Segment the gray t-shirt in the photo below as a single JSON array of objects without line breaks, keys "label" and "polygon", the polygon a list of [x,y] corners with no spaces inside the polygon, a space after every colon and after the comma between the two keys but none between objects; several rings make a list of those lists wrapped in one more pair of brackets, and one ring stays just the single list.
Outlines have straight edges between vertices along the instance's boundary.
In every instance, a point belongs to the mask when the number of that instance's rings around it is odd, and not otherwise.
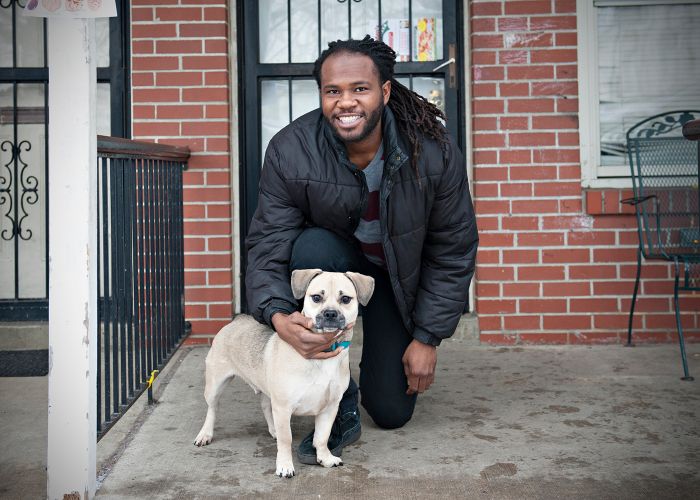
[{"label": "gray t-shirt", "polygon": [[363,171],[368,189],[368,202],[365,211],[362,215],[357,228],[354,234],[360,243],[363,253],[369,261],[381,267],[386,267],[385,262],[385,258],[381,242],[381,236],[379,216],[379,190],[383,172],[384,165],[383,150],[383,145],[380,145],[379,149],[370,163]]}]

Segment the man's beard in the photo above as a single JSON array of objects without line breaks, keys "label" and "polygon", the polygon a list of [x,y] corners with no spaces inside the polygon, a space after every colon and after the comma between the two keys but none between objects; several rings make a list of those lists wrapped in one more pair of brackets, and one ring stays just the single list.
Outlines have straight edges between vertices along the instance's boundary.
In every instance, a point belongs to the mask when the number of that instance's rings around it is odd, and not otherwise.
[{"label": "man's beard", "polygon": [[352,143],[359,142],[365,139],[369,136],[379,123],[381,119],[385,105],[382,99],[379,104],[367,117],[365,125],[357,136],[346,138],[340,134],[334,123],[329,123],[334,134],[339,140],[345,143]]}]

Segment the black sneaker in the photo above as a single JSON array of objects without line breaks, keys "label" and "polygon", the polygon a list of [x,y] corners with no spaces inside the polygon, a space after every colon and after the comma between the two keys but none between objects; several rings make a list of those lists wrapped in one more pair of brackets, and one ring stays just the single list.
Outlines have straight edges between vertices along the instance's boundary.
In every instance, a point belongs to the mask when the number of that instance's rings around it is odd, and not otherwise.
[{"label": "black sneaker", "polygon": [[[332,454],[337,457],[342,457],[342,448],[357,441],[361,434],[361,427],[359,411],[355,410],[337,416],[334,422],[328,442],[328,446]],[[301,463],[311,465],[317,465],[316,449],[313,445],[313,439],[314,433],[312,430],[301,442],[297,450],[297,457]]]}]

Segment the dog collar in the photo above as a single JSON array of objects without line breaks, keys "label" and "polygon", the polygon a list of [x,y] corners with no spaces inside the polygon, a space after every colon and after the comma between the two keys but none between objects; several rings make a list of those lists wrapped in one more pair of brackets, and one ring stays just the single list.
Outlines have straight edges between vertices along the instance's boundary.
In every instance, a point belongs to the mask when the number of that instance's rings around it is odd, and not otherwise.
[{"label": "dog collar", "polygon": [[351,341],[342,341],[340,342],[334,342],[329,348],[329,349],[322,351],[325,352],[332,352],[338,348],[338,347],[342,347],[346,349],[351,345]]}]

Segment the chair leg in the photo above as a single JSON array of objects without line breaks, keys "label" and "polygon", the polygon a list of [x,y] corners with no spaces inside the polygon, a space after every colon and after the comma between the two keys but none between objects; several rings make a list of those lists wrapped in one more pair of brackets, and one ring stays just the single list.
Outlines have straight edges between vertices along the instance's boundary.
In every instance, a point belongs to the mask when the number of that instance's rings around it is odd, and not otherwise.
[{"label": "chair leg", "polygon": [[634,311],[636,302],[636,299],[639,287],[640,278],[642,261],[641,249],[639,246],[637,249],[637,267],[636,278],[634,288],[633,295],[630,308],[629,320],[628,325],[628,330],[627,347],[632,347],[632,331]]},{"label": "chair leg", "polygon": [[679,339],[680,348],[684,373],[684,375],[680,380],[689,381],[693,381],[694,377],[690,376],[688,371],[687,358],[681,322],[680,315],[678,295],[679,285],[680,266],[678,260],[675,260],[674,264],[675,270],[674,293],[674,303],[676,322]]}]

